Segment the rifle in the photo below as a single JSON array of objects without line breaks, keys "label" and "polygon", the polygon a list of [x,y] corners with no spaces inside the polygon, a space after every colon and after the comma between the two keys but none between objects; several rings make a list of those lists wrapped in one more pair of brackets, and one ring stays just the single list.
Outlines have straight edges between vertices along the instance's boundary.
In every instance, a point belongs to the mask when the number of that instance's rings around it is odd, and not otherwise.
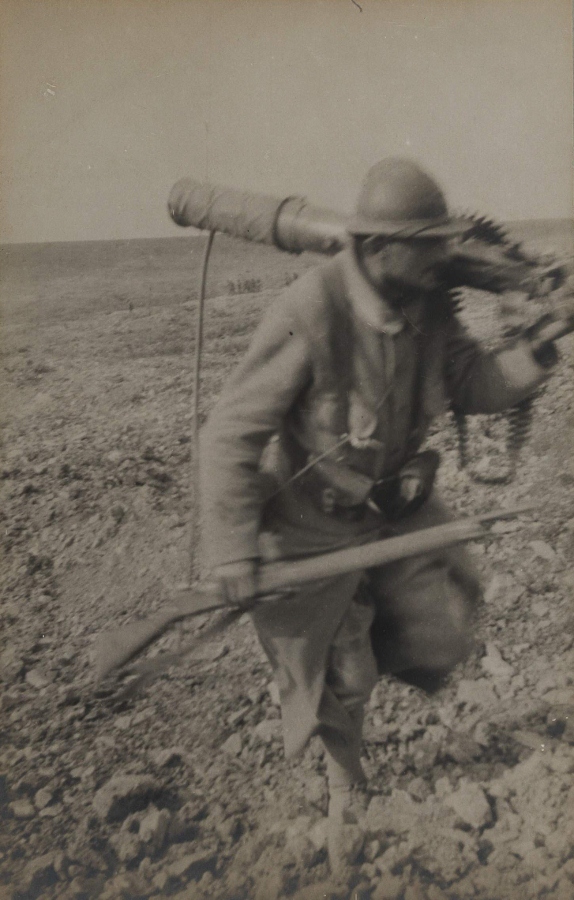
[{"label": "rifle", "polygon": [[[262,564],[259,571],[259,590],[252,602],[252,607],[299,584],[384,565],[397,560],[428,553],[457,544],[482,538],[490,534],[482,527],[490,521],[513,518],[532,510],[530,506],[519,506],[467,519],[435,526],[357,546],[289,561],[275,561]],[[230,609],[224,602],[217,585],[212,583],[201,583],[176,590],[178,601],[156,615],[100,635],[94,645],[96,680],[100,681],[118,671],[162,635],[176,621],[224,608],[229,611],[217,622],[208,628],[188,646],[174,654],[167,654],[140,665],[138,672],[143,676],[154,675],[176,662],[195,648],[198,642],[213,636],[244,613],[243,607]]]}]

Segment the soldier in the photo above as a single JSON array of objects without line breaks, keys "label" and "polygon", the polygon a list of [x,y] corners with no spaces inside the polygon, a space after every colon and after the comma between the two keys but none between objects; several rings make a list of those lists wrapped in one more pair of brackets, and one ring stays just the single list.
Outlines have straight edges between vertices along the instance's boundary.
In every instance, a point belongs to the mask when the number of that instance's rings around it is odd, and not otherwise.
[{"label": "soldier", "polygon": [[[450,240],[469,226],[449,216],[443,193],[437,183],[413,161],[390,158],[370,169],[349,227],[349,245],[333,259],[294,282],[266,312],[247,353],[222,393],[202,437],[202,496],[206,553],[230,604],[247,605],[256,590],[259,561],[317,553],[441,523],[450,516],[432,490],[437,455],[419,452],[431,421],[450,404],[466,414],[498,412],[530,396],[543,381],[556,358],[553,344],[535,355],[525,338],[497,353],[485,353],[461,326],[441,285],[441,269],[448,261]],[[314,733],[324,744],[329,793],[329,852],[332,868],[338,870],[344,825],[361,813],[364,777],[360,759],[364,707],[380,673],[391,673],[432,693],[450,670],[468,655],[472,644],[471,623],[481,590],[470,559],[458,548],[400,561],[363,573],[352,573],[301,587],[293,596],[266,601],[255,608],[252,620],[271,664],[280,693],[286,756],[300,752]]]}]

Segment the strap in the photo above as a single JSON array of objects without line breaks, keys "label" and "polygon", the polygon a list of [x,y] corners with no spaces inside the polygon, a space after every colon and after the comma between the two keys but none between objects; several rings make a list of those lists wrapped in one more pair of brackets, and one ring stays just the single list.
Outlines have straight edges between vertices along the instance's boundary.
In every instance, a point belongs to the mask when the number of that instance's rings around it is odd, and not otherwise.
[{"label": "strap", "polygon": [[327,329],[326,334],[316,336],[320,341],[314,341],[326,370],[333,374],[341,396],[346,398],[353,384],[353,354],[355,346],[355,334],[354,323],[344,283],[344,277],[340,260],[336,259],[323,270],[325,292],[331,302],[331,312],[324,316]]}]

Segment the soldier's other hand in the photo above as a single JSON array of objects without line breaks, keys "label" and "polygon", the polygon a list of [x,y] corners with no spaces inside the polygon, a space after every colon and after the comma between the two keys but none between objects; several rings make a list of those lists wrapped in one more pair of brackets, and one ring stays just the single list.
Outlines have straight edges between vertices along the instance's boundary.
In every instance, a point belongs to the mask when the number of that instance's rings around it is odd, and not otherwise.
[{"label": "soldier's other hand", "polygon": [[257,577],[258,565],[256,560],[246,559],[223,565],[216,569],[215,574],[219,581],[224,601],[229,605],[247,608],[251,606],[253,598],[257,591]]}]

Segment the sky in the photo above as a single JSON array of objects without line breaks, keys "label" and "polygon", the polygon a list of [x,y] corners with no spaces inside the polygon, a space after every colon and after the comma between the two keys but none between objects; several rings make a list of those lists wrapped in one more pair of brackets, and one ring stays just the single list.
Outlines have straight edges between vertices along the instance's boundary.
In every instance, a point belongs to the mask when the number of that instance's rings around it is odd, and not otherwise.
[{"label": "sky", "polygon": [[154,237],[185,234],[168,218],[166,203],[172,184],[183,176],[280,196],[299,194],[320,205],[349,214],[368,167],[387,155],[406,155],[421,162],[443,185],[452,208],[485,212],[503,219],[573,217],[573,179],[572,0],[2,0],[0,7],[0,242],[57,241]]}]

